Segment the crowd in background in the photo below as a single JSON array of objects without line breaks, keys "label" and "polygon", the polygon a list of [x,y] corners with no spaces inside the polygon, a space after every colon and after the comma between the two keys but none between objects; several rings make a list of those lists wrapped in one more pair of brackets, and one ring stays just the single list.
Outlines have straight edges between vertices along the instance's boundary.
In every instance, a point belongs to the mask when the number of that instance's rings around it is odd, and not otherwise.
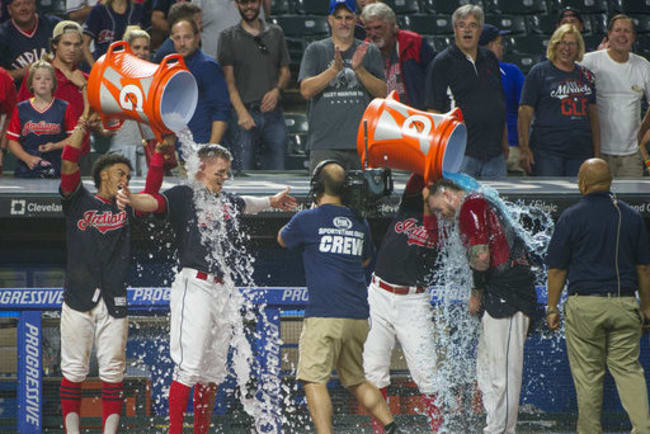
[{"label": "crowd in background", "polygon": [[[482,7],[470,4],[458,8],[451,17],[454,36],[448,47],[436,54],[426,37],[400,27],[391,6],[371,0],[329,0],[329,38],[309,43],[302,56],[298,76],[291,78],[289,49],[282,28],[269,20],[272,0],[198,0],[186,3],[167,0],[68,0],[65,20],[37,12],[35,0],[5,0],[0,27],[0,68],[1,153],[11,152],[16,160],[14,177],[59,177],[60,155],[65,141],[83,110],[82,92],[93,64],[114,41],[126,40],[137,57],[159,63],[167,53],[180,53],[199,84],[199,106],[189,124],[196,142],[221,143],[233,152],[235,171],[285,169],[288,135],[283,108],[283,94],[296,88],[308,102],[307,164],[313,169],[323,159],[336,158],[348,168],[361,167],[356,152],[357,127],[370,100],[395,92],[399,100],[417,109],[441,113],[460,106],[468,129],[468,140],[461,171],[481,179],[508,175],[575,176],[581,163],[592,156],[606,158],[616,178],[644,176],[644,166],[650,170],[650,115],[642,113],[650,98],[650,63],[632,51],[636,38],[634,19],[619,14],[610,18],[606,36],[598,47],[585,47],[583,18],[579,10],[569,7],[561,10],[542,62],[535,64],[526,77],[516,65],[503,62],[505,31],[486,23]],[[93,124],[85,140],[85,151],[120,153],[130,159],[138,176],[146,169],[146,144],[154,138],[147,125],[128,120],[118,131]]]}]

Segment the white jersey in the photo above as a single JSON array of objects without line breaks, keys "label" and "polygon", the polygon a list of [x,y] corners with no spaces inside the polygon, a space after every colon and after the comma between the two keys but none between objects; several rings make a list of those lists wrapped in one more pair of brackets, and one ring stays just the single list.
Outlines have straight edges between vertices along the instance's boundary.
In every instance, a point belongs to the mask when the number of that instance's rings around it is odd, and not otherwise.
[{"label": "white jersey", "polygon": [[638,149],[637,135],[641,124],[641,103],[643,96],[650,102],[650,63],[643,57],[630,53],[628,61],[624,63],[615,62],[604,49],[586,54],[581,64],[590,70],[595,76],[598,109],[601,137],[601,150],[603,154],[623,156],[635,154]]}]

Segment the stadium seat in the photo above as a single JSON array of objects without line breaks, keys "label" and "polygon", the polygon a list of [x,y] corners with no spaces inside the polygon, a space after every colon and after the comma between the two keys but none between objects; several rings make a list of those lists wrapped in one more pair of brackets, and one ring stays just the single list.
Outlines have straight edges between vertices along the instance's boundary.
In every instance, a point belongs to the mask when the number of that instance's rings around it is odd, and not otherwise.
[{"label": "stadium seat", "polygon": [[438,36],[426,35],[425,38],[432,48],[433,48],[434,52],[438,53],[442,51],[448,47],[453,42],[453,37],[449,36]]},{"label": "stadium seat", "polygon": [[646,0],[612,0],[613,10],[618,12],[622,12],[628,14],[636,14],[634,13],[646,14],[650,13],[650,3]]},{"label": "stadium seat", "polygon": [[[650,33],[650,15],[633,15],[632,18],[634,20],[635,28],[637,33]],[[650,48],[649,46],[645,48]],[[650,6],[649,11],[650,13]]]},{"label": "stadium seat", "polygon": [[418,0],[383,0],[395,13],[399,15],[408,14],[415,14],[420,12]]},{"label": "stadium seat", "polygon": [[285,167],[290,170],[303,169],[307,167],[304,163],[308,164],[307,156],[309,152],[307,148],[308,122],[307,117],[304,113],[291,113],[285,112],[284,115],[288,131],[287,154],[285,161]]},{"label": "stadium seat", "polygon": [[590,34],[584,34],[583,39],[585,44],[586,52],[595,51],[598,47],[602,41],[605,35],[604,33],[594,33]]},{"label": "stadium seat", "polygon": [[66,12],[66,0],[36,0],[36,8],[37,12],[50,15],[55,15],[60,17],[64,17]]},{"label": "stadium seat", "polygon": [[479,0],[423,0],[423,12],[434,15],[441,14],[448,14],[450,15],[459,7],[466,4],[476,4],[483,7],[483,2]]},{"label": "stadium seat", "polygon": [[[585,15],[583,16],[585,23],[585,33],[589,32],[595,34],[607,34],[607,27],[608,19],[606,14],[595,14],[593,15]],[[589,27],[586,25],[589,24]]]},{"label": "stadium seat", "polygon": [[650,34],[638,34],[637,37],[635,44],[636,50],[632,50],[634,51],[645,52],[650,51]]},{"label": "stadium seat", "polygon": [[557,19],[557,15],[547,14],[545,15],[534,15],[526,17],[527,21],[527,27],[531,33],[539,35],[551,35],[554,31],[556,27]]},{"label": "stadium seat", "polygon": [[452,34],[453,32],[451,20],[451,16],[447,15],[429,15],[417,14],[419,15],[403,16],[404,27],[415,32],[426,35],[437,35]]},{"label": "stadium seat", "polygon": [[507,37],[504,39],[506,47],[506,51],[510,52],[514,52],[522,54],[532,54],[545,55],[549,37],[540,35],[529,34],[531,35]]},{"label": "stadium seat", "polygon": [[485,15],[485,22],[493,25],[497,27],[502,30],[507,31],[511,34],[526,34],[527,32],[525,20],[525,17],[521,15]]},{"label": "stadium seat", "polygon": [[274,17],[270,20],[281,27],[287,37],[292,37],[325,36],[329,34],[329,25],[326,16],[310,16],[294,15],[290,16],[286,16],[282,16]]},{"label": "stadium seat", "polygon": [[575,8],[577,10],[582,14],[608,13],[608,7],[607,0],[558,0],[558,6],[559,10],[569,7]]},{"label": "stadium seat", "polygon": [[510,52],[512,53],[505,53],[504,56],[503,61],[507,63],[511,63],[517,65],[521,69],[524,74],[527,74],[534,65],[542,61],[545,56],[534,54],[522,54],[516,53]]},{"label": "stadium seat", "polygon": [[491,13],[497,13],[517,15],[544,14],[548,12],[546,0],[491,0],[488,9]]},{"label": "stadium seat", "polygon": [[273,0],[271,4],[271,9],[270,14],[271,16],[282,15],[286,15],[291,13],[291,4],[289,0]]},{"label": "stadium seat", "polygon": [[296,10],[299,14],[310,15],[321,15],[325,16],[329,15],[329,1],[323,0],[296,0]]}]

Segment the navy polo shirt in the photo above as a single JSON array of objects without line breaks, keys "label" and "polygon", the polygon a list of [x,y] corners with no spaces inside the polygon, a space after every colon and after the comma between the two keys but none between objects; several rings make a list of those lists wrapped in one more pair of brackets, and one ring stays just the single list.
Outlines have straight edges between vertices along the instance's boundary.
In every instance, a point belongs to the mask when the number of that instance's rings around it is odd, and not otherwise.
[{"label": "navy polo shirt", "polygon": [[502,143],[506,116],[506,107],[504,94],[501,82],[501,74],[498,60],[491,51],[482,47],[478,47],[477,57],[474,64],[454,43],[436,56],[429,67],[426,80],[426,107],[444,113],[450,110],[451,106],[448,91],[450,91],[455,106],[460,108],[468,131],[467,145],[465,155],[483,160],[487,160],[503,153]]},{"label": "navy polo shirt", "polygon": [[609,192],[598,192],[583,196],[579,202],[563,212],[557,223],[547,252],[546,263],[549,268],[568,269],[568,293],[585,295],[619,291],[616,266],[616,249],[620,209],[620,232],[618,266],[622,294],[631,295],[638,289],[637,265],[650,264],[650,245],[646,228],[643,220],[639,213],[621,200],[617,200],[618,211]]}]

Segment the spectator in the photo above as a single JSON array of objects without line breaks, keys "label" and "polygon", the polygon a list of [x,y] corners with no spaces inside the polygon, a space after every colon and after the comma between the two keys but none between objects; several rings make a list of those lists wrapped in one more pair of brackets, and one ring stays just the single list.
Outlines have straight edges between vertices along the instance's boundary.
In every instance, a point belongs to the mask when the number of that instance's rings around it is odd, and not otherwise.
[{"label": "spectator", "polygon": [[479,38],[484,22],[483,10],[479,6],[468,4],[457,8],[451,17],[455,36],[455,42],[436,56],[428,72],[426,84],[427,108],[433,113],[443,113],[449,111],[451,107],[448,89],[450,90],[454,105],[461,109],[468,133],[465,155],[460,170],[474,177],[498,177],[507,175],[506,162],[509,150],[506,127],[506,108],[498,61],[491,51],[479,46]]},{"label": "spectator", "polygon": [[45,56],[48,50],[49,39],[55,26],[59,20],[55,18],[36,13],[35,0],[8,0],[7,5],[9,14],[12,18],[0,25],[0,65],[6,69],[15,81],[18,87],[26,74],[30,65]]},{"label": "spectator", "polygon": [[369,332],[367,292],[364,268],[372,260],[373,250],[368,222],[344,204],[346,174],[344,168],[335,161],[324,160],[315,168],[311,183],[316,207],[296,214],[278,233],[277,240],[280,246],[300,250],[302,254],[309,297],[303,328],[299,343],[299,358],[296,379],[302,381],[311,417],[318,433],[332,433],[332,404],[326,386],[335,367],[341,382],[373,416],[380,420],[388,433],[400,432],[383,397],[377,388],[365,378],[362,363],[363,345]]},{"label": "spectator", "polygon": [[16,106],[12,115],[7,134],[9,148],[19,161],[13,176],[25,178],[60,178],[61,166],[61,154],[67,137],[71,135],[76,123],[69,105],[66,101],[54,98],[53,93],[57,86],[55,69],[46,61],[42,60],[32,64],[26,83],[29,90],[34,94],[34,98],[23,101]]},{"label": "spectator", "polygon": [[[607,369],[614,379],[622,404],[632,424],[632,433],[650,433],[650,415],[647,387],[643,368],[639,361],[641,336],[644,330],[650,329],[650,247],[646,225],[638,212],[613,194],[610,189],[612,177],[606,162],[600,159],[589,159],[580,166],[577,185],[583,197],[580,201],[563,212],[557,223],[549,246],[546,261],[548,269],[546,321],[552,330],[560,329],[560,313],[557,306],[565,284],[568,279],[568,298],[564,307],[566,322],[565,332],[567,351],[577,396],[578,412],[577,433],[602,433],[601,420],[604,378]],[[641,303],[640,307],[635,295],[637,290]]]},{"label": "spectator", "polygon": [[[136,176],[141,176],[144,174],[146,165],[143,142],[154,139],[153,131],[145,124],[139,123],[133,120],[125,120],[121,126],[110,139],[110,146],[107,153],[115,153],[124,156],[130,161],[132,169]],[[129,43],[134,55],[143,60],[149,60],[149,54],[150,38],[148,33],[136,26],[128,26],[124,35],[124,40]]]},{"label": "spectator", "polygon": [[[77,122],[83,111],[84,105],[82,90],[86,87],[88,75],[80,71],[77,67],[81,59],[82,29],[80,25],[73,21],[66,20],[58,23],[53,30],[50,44],[53,55],[51,63],[55,69],[57,85],[53,97],[69,102],[73,118],[73,122]],[[27,86],[23,83],[18,93],[18,101],[23,101],[33,96]],[[89,137],[87,134],[84,143],[84,153],[89,149]],[[96,129],[99,125],[95,122],[89,122],[88,125]]]},{"label": "spectator", "polygon": [[504,92],[506,105],[506,114],[507,134],[509,149],[507,164],[508,174],[524,175],[525,173],[520,164],[520,155],[517,131],[517,124],[519,103],[525,77],[519,67],[513,64],[503,62],[504,48],[503,35],[509,33],[506,31],[502,31],[490,24],[484,24],[480,39],[479,40],[479,45],[492,51],[499,61],[502,87]]},{"label": "spectator", "polygon": [[[175,366],[169,393],[170,434],[183,433],[184,415],[192,388],[194,387],[194,433],[208,434],[218,384],[225,379],[227,371],[226,361],[233,334],[233,318],[228,312],[239,312],[240,307],[229,294],[235,291],[233,280],[235,271],[226,269],[226,264],[214,260],[212,249],[235,235],[243,214],[254,214],[267,208],[294,209],[297,201],[288,194],[289,188],[275,195],[261,198],[239,195],[222,191],[231,166],[231,155],[227,149],[219,145],[208,145],[198,151],[200,166],[195,176],[196,191],[188,184],[174,186],[162,194],[130,194],[126,188],[118,199],[118,203],[131,204],[135,210],[162,214],[169,220],[178,249],[179,271],[172,285],[170,305],[171,316],[170,337],[170,353]],[[162,184],[163,154],[157,153],[152,160],[147,176],[147,185],[153,186]],[[213,226],[221,229],[218,233],[224,238],[206,242],[205,219],[214,219]],[[218,209],[201,210],[199,203],[204,207],[207,200],[207,205]],[[177,33],[176,25],[172,24],[172,34]]]},{"label": "spectator", "polygon": [[183,56],[187,67],[196,79],[198,87],[198,102],[193,116],[188,124],[196,143],[204,143],[219,144],[223,137],[230,114],[230,104],[228,91],[223,72],[217,61],[205,54],[199,47],[201,39],[198,26],[194,20],[187,18],[180,18],[172,24],[171,35],[176,52]]},{"label": "spectator", "polygon": [[98,2],[98,0],[66,0],[66,14],[69,19],[78,23],[83,24],[86,20],[91,10]]},{"label": "spectator", "polygon": [[426,71],[434,56],[433,48],[418,34],[410,31],[398,29],[395,14],[391,8],[384,3],[379,2],[370,4],[364,8],[361,15],[369,40],[379,48],[384,61],[384,73],[387,84],[387,92],[396,91],[400,101],[407,105],[423,110],[425,109],[425,97],[422,91],[425,86]]},{"label": "spectator", "polygon": [[[203,43],[202,50],[208,55],[216,59],[218,55],[218,42],[222,31],[240,22],[240,16],[234,0],[191,0],[201,8],[202,14],[202,22],[201,39]],[[271,6],[271,0],[262,0],[263,10],[259,15],[262,20],[269,15]]]},{"label": "spectator", "polygon": [[[556,29],[549,42],[547,52],[548,59],[534,66],[526,77],[519,109],[518,130],[522,167],[537,176],[576,176],[580,165],[587,159],[596,156],[600,156],[600,134],[596,104],[596,90],[593,74],[586,68],[575,63],[582,60],[584,53],[584,42],[576,26],[565,24]],[[533,120],[533,132],[528,131]]]},{"label": "spectator", "polygon": [[650,103],[650,65],[646,59],[631,52],[636,36],[634,24],[631,18],[618,14],[611,19],[608,28],[608,49],[587,53],[581,64],[594,73],[597,92],[596,100],[598,111],[602,158],[606,160],[614,177],[643,176],[643,166],[638,153],[638,137],[641,125],[641,107],[644,97]]},{"label": "spectator", "polygon": [[[169,11],[168,20],[169,23],[173,23],[177,21],[181,18],[187,18],[195,21],[200,31],[202,28],[201,8],[194,3],[184,2],[179,2],[172,5]],[[164,57],[175,52],[173,41],[169,37],[162,42],[162,43],[158,48],[153,58],[154,63],[160,63]]]},{"label": "spectator", "polygon": [[479,193],[467,194],[457,185],[446,179],[441,179],[429,191],[424,192],[429,210],[424,212],[434,212],[447,219],[458,218],[458,227],[461,238],[467,249],[474,284],[469,301],[469,313],[478,315],[483,307],[477,357],[477,379],[487,417],[484,433],[514,433],[517,421],[523,370],[524,346],[531,320],[536,311],[537,297],[527,246],[500,209]]},{"label": "spectator", "polygon": [[356,21],[354,0],[330,0],[328,21],[331,28],[332,37],[309,44],[302,58],[298,80],[302,96],[309,101],[309,131],[308,144],[311,150],[310,161],[312,170],[323,160],[336,159],[347,169],[361,169],[360,159],[356,151],[357,131],[364,112],[372,97],[386,97],[386,85],[384,78],[380,51],[373,45],[354,39],[354,26]]},{"label": "spectator", "polygon": [[[367,35],[364,24],[360,15],[359,17],[358,15],[354,31],[354,36],[356,39],[363,40],[367,39]],[[356,4],[357,10],[362,12],[365,6],[371,4],[375,3],[379,0],[356,0]]]},{"label": "spectator", "polygon": [[573,7],[568,6],[563,9],[559,13],[557,22],[556,29],[565,24],[569,24],[573,25],[577,28],[580,33],[584,33],[585,29],[584,22],[582,17],[579,11]]},{"label": "spectator", "polygon": [[259,18],[261,0],[237,0],[236,4],[242,18],[241,22],[223,31],[219,41],[219,63],[223,66],[231,102],[234,109],[231,121],[235,159],[239,169],[246,170],[257,168],[276,170],[284,170],[287,135],[287,130],[280,101],[282,92],[288,85],[290,78],[288,49],[281,27],[274,24],[268,24]]},{"label": "spectator", "polygon": [[0,176],[2,175],[3,159],[4,153],[6,152],[7,146],[6,130],[15,107],[17,99],[17,94],[13,79],[4,68],[0,67]]},{"label": "spectator", "polygon": [[[144,18],[144,10],[142,4],[135,3],[133,0],[101,0],[101,2],[95,5],[90,12],[86,21],[83,27],[84,35],[83,54],[85,60],[91,68],[96,59],[105,54],[110,44],[116,41],[122,40],[122,38],[127,26],[132,25],[141,25]],[[94,50],[91,55],[90,46],[92,40],[94,43]]]}]

